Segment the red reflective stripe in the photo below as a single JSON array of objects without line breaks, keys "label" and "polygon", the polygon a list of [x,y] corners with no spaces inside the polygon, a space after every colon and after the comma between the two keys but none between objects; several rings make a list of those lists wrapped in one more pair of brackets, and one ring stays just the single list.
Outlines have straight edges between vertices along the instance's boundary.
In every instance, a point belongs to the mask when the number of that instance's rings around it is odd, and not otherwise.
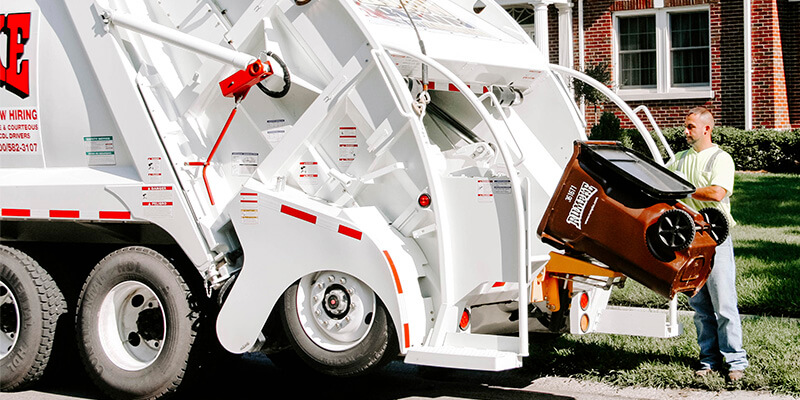
[{"label": "red reflective stripe", "polygon": [[407,323],[405,324],[404,325],[404,332],[405,344],[405,348],[409,348],[410,346],[410,341],[409,324]]},{"label": "red reflective stripe", "polygon": [[362,232],[359,231],[345,226],[343,225],[339,225],[338,232],[339,233],[353,238],[359,240],[361,240],[362,236]]},{"label": "red reflective stripe", "polygon": [[505,282],[495,282],[492,287],[494,288],[495,287],[501,287],[505,285]]},{"label": "red reflective stripe", "polygon": [[130,212],[122,211],[99,211],[99,219],[115,219],[122,220],[131,219],[131,215]]},{"label": "red reflective stripe", "polygon": [[397,290],[398,294],[402,294],[403,292],[402,286],[400,282],[399,275],[397,272],[395,265],[391,257],[388,252],[389,251],[383,251],[384,254],[387,259],[387,260],[392,271],[393,275],[397,288]]},{"label": "red reflective stripe", "polygon": [[288,206],[283,204],[281,207],[281,212],[283,213],[316,225],[317,218],[316,216]]},{"label": "red reflective stripe", "polygon": [[241,193],[241,195],[246,196],[257,196],[257,193],[243,193],[245,192]]},{"label": "red reflective stripe", "polygon": [[487,86],[483,86],[483,93],[485,93],[489,92],[489,88]]},{"label": "red reflective stripe", "polygon": [[458,92],[459,91],[457,87],[453,84],[451,84],[453,83],[449,84],[448,89],[450,91],[454,91]]},{"label": "red reflective stripe", "polygon": [[0,215],[4,216],[15,217],[30,217],[31,213],[32,212],[28,209],[2,209],[2,211],[0,211]]},{"label": "red reflective stripe", "polygon": [[76,210],[50,210],[48,215],[52,218],[79,218],[80,216],[80,211]]},{"label": "red reflective stripe", "polygon": [[431,90],[435,90],[436,86],[435,82],[431,81],[432,82],[428,82],[428,89]]}]

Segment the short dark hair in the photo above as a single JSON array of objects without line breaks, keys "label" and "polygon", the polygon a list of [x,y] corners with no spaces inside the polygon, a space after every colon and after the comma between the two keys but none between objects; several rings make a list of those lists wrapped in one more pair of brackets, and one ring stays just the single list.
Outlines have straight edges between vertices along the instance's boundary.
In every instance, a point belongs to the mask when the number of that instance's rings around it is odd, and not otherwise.
[{"label": "short dark hair", "polygon": [[696,115],[701,118],[707,118],[707,121],[713,130],[715,123],[715,119],[713,113],[706,107],[699,106],[693,108],[689,110],[688,115]]}]

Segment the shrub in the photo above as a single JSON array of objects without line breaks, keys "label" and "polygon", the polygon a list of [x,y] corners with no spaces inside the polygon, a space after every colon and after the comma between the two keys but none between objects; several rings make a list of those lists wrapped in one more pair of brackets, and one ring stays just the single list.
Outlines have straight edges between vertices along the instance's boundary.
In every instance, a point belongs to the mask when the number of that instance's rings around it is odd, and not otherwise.
[{"label": "shrub", "polygon": [[[748,131],[730,127],[715,127],[713,134],[713,141],[732,156],[738,170],[749,170],[753,171],[764,170],[772,172],[785,172],[800,173],[800,130],[782,131],[763,129]],[[677,152],[688,148],[683,133],[683,128],[676,127],[664,129],[663,132],[673,150]],[[629,133],[639,135],[635,130]]]}]

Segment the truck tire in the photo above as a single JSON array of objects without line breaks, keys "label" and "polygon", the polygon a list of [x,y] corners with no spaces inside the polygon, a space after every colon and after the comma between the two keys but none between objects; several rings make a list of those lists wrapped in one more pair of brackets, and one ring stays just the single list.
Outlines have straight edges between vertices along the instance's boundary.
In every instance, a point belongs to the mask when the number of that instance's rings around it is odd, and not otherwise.
[{"label": "truck tire", "polygon": [[85,367],[95,384],[113,398],[137,399],[154,398],[176,391],[187,369],[190,352],[196,336],[195,321],[199,315],[191,308],[191,292],[174,266],[159,253],[145,247],[128,247],[113,252],[98,263],[90,274],[81,291],[76,318],[77,344]]},{"label": "truck tire", "polygon": [[66,311],[66,305],[63,295],[49,274],[34,260],[20,251],[0,245],[0,390],[5,391],[18,390],[33,383],[41,377],[49,360],[55,335],[57,319]]},{"label": "truck tire", "polygon": [[397,353],[395,336],[386,309],[372,290],[356,278],[339,272],[327,271],[304,277],[284,292],[281,316],[286,334],[292,346],[302,360],[317,372],[335,376],[354,376],[366,373],[380,367]]}]

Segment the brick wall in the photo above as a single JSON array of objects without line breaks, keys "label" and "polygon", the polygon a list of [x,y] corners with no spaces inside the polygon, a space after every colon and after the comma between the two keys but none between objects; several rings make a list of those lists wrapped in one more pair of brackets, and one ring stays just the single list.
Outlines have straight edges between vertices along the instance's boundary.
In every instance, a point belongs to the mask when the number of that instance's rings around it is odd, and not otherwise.
[{"label": "brick wall", "polygon": [[[800,129],[800,4],[786,0],[752,0],[753,78],[753,117],[754,127],[786,129],[793,126]],[[719,125],[745,127],[744,44],[743,0],[664,0],[664,8],[693,5],[708,4],[710,8],[711,54],[711,87],[715,97],[708,99],[697,99],[629,102],[632,107],[642,103],[650,109],[661,126],[683,125],[685,110],[703,104],[715,113]],[[584,0],[585,59],[587,67],[605,61],[613,67],[617,60],[612,59],[613,37],[612,13],[616,11],[651,9],[653,0]],[[587,109],[587,121],[591,124],[595,118],[594,107]],[[605,109],[612,110],[614,106],[606,103],[598,108],[597,115]],[[557,24],[551,11],[550,22]],[[557,43],[553,43],[552,49],[557,53]],[[557,35],[557,29],[550,34]],[[578,50],[576,46],[576,67]]]},{"label": "brick wall", "polygon": [[788,98],[783,59],[783,53],[777,0],[753,0],[752,7],[753,88],[753,121],[754,127],[785,129],[790,127]]},{"label": "brick wall", "polygon": [[[721,26],[724,8],[720,6],[720,0],[665,0],[665,7],[705,4],[710,4],[711,64],[711,87],[714,93],[714,99],[691,99],[647,101],[631,101],[627,103],[633,108],[641,104],[647,105],[660,127],[683,126],[685,114],[690,108],[701,105],[707,107],[714,112],[718,120],[730,123],[743,121],[740,110],[738,117],[735,109],[731,109],[723,105],[723,65],[721,61],[722,44]],[[601,0],[599,1],[585,1],[584,6],[584,24],[586,43],[585,59],[587,67],[603,61],[608,62],[613,69],[617,61],[613,59],[613,26],[612,11],[643,10],[652,8],[653,0],[627,0],[621,1]],[[604,110],[613,111],[620,116],[624,129],[633,127],[613,104],[599,105],[597,112],[592,106],[587,107],[587,121],[591,126]],[[724,96],[734,98],[735,92]],[[742,87],[740,96],[744,96]],[[726,82],[729,87],[732,82]],[[644,120],[644,114],[639,115]],[[726,4],[731,0],[725,0]],[[726,41],[732,40],[726,37]]]}]

